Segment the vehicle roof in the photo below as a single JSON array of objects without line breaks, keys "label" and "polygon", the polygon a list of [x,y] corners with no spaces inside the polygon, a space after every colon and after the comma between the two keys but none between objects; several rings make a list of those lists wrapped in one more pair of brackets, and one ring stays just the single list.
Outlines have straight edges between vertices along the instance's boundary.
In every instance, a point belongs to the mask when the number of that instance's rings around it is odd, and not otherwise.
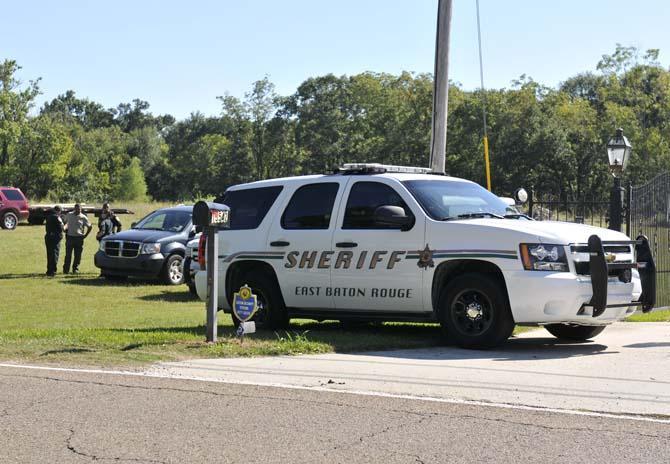
[{"label": "vehicle roof", "polygon": [[333,174],[297,176],[263,180],[232,186],[227,190],[232,191],[240,189],[266,187],[296,183],[302,183],[326,181],[339,177],[372,178],[385,178],[394,179],[398,181],[422,180],[441,181],[447,181],[469,183],[474,183],[465,179],[448,176],[429,174],[399,173],[335,173]]},{"label": "vehicle roof", "polygon": [[157,209],[156,211],[181,211],[192,212],[193,208],[193,205],[179,205],[177,206],[165,207]]}]

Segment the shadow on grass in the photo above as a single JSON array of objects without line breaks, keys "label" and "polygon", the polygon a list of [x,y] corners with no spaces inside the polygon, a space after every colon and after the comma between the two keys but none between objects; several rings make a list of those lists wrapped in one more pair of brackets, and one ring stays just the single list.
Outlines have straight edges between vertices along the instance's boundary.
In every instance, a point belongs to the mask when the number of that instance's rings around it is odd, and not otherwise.
[{"label": "shadow on grass", "polygon": [[158,294],[144,295],[137,297],[139,299],[145,301],[168,302],[192,302],[198,299],[191,294],[190,294],[186,288],[184,288],[184,292],[169,292],[165,291]]},{"label": "shadow on grass", "polygon": [[[395,324],[373,325],[353,328],[345,330],[339,322],[305,322],[291,325],[288,329],[278,330],[260,330],[248,337],[256,341],[283,342],[290,342],[298,337],[304,337],[303,341],[328,344],[335,352],[350,352],[355,351],[426,347],[441,345],[440,329],[435,325],[407,324]],[[174,334],[176,338],[181,334],[192,337],[200,337],[204,343],[205,337],[205,326],[173,327],[155,327],[131,329],[116,328],[109,331],[120,333],[144,333],[148,334],[169,333]],[[218,336],[222,338],[236,338],[235,330],[231,325],[218,327]],[[140,347],[143,343],[135,343],[125,347],[122,351],[129,351]]]},{"label": "shadow on grass", "polygon": [[51,350],[43,352],[40,356],[46,356],[56,354],[62,354],[66,353],[69,354],[86,353],[95,352],[96,350],[85,348],[63,348],[65,349]]},{"label": "shadow on grass", "polygon": [[28,273],[26,274],[0,274],[0,280],[25,279],[23,278],[42,278],[47,279],[52,277],[48,277],[43,273]]},{"label": "shadow on grass", "polygon": [[131,329],[119,328],[104,329],[108,331],[120,333],[148,333],[146,334],[155,333],[180,333],[192,335],[205,335],[205,326],[193,326],[191,327],[157,327],[135,328]]},{"label": "shadow on grass", "polygon": [[110,280],[98,277],[67,277],[59,281],[61,283],[71,285],[90,287],[127,287],[151,285],[161,285],[158,281],[152,280],[137,279],[119,280]]}]

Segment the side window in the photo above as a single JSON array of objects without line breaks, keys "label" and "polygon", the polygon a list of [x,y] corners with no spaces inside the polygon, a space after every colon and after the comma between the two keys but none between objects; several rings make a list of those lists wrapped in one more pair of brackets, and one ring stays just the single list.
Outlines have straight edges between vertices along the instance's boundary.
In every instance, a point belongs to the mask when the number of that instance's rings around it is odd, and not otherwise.
[{"label": "side window", "polygon": [[24,199],[20,192],[16,190],[4,189],[1,191],[8,201],[23,201]]},{"label": "side window", "polygon": [[378,182],[358,182],[352,186],[347,203],[343,222],[342,229],[397,229],[397,226],[385,225],[377,224],[374,219],[374,214],[376,209],[381,206],[396,206],[404,208],[406,216],[413,217],[412,212],[396,191],[389,186]]},{"label": "side window", "polygon": [[305,185],[296,190],[292,197],[283,214],[281,220],[281,226],[285,229],[328,229],[330,224],[334,202],[338,191],[339,183],[319,183],[313,184]]},{"label": "side window", "polygon": [[243,230],[256,229],[265,217],[277,198],[283,187],[281,186],[272,186],[274,187],[251,188],[226,192],[219,202],[223,203],[231,209],[230,224],[230,230]]}]

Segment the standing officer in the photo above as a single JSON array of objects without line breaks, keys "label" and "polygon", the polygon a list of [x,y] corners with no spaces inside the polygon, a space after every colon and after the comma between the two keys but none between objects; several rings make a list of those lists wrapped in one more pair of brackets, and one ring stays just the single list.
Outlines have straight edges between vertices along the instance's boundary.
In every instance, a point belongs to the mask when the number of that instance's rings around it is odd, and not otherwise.
[{"label": "standing officer", "polygon": [[79,266],[85,238],[91,233],[92,226],[86,215],[81,212],[81,205],[76,203],[72,212],[67,214],[65,218],[66,242],[66,252],[63,270],[63,274],[68,274],[70,269],[70,265],[72,258],[72,253],[74,250],[74,261],[72,264],[72,273],[76,275],[79,271]]},{"label": "standing officer", "polygon": [[99,231],[96,236],[97,239],[100,240],[106,236],[116,233],[121,232],[122,228],[122,224],[111,209],[108,202],[104,202],[102,206],[102,210],[99,218],[98,225]]},{"label": "standing officer", "polygon": [[46,275],[50,277],[54,276],[56,272],[60,249],[60,243],[62,239],[64,226],[61,217],[61,208],[57,204],[50,212],[46,219],[46,228],[45,241],[47,257],[47,270]]}]

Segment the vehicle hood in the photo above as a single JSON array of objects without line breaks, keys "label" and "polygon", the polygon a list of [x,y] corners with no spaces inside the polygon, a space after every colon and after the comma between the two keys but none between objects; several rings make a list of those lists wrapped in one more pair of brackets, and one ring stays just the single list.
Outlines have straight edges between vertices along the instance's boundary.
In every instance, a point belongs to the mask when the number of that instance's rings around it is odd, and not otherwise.
[{"label": "vehicle hood", "polygon": [[130,229],[105,237],[104,240],[118,240],[150,243],[161,242],[165,240],[176,236],[175,232],[150,230]]},{"label": "vehicle hood", "polygon": [[517,232],[526,239],[536,237],[538,242],[543,243],[561,244],[566,245],[574,243],[587,243],[589,237],[595,234],[603,240],[618,241],[630,239],[623,233],[599,227],[581,224],[557,221],[535,221],[508,219],[483,218],[458,221],[453,221],[478,229],[482,232],[486,229],[493,231]]}]

